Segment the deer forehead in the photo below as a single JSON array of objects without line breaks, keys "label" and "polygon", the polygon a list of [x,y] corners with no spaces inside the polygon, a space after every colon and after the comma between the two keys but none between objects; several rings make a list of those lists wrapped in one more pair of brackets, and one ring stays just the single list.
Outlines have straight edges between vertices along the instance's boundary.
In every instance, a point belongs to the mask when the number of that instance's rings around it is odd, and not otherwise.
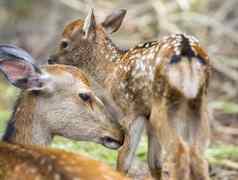
[{"label": "deer forehead", "polygon": [[76,20],[72,22],[67,25],[66,26],[64,29],[63,33],[63,37],[66,38],[71,38],[75,33],[76,32],[79,30],[83,29],[84,21],[80,19]]},{"label": "deer forehead", "polygon": [[[79,31],[83,32],[84,20],[79,19],[77,20],[76,20],[72,22],[65,26],[65,27],[62,34],[63,39],[66,39],[73,40]],[[106,35],[106,31],[105,30],[101,24],[96,24],[96,32],[99,33],[100,36],[104,36]]]},{"label": "deer forehead", "polygon": [[43,67],[43,71],[50,76],[55,80],[59,82],[61,82],[61,84],[70,85],[81,85],[79,86],[90,88],[90,82],[89,80],[84,73],[77,68],[72,66],[64,65],[47,65]]}]

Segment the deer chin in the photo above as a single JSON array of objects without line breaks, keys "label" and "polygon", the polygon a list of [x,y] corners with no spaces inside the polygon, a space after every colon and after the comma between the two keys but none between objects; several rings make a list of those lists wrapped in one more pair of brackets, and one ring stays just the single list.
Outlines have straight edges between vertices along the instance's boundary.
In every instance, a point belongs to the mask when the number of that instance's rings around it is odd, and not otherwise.
[{"label": "deer chin", "polygon": [[102,138],[101,137],[101,141],[102,145],[110,149],[117,149],[121,147],[123,143],[123,142],[117,139],[111,138],[113,137],[106,136]]}]

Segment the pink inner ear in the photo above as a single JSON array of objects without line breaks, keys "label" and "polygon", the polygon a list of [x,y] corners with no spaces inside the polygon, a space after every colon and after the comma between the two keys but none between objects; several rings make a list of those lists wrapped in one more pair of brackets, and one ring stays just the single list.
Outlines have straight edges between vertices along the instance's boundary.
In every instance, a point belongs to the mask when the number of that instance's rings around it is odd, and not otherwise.
[{"label": "pink inner ear", "polygon": [[28,77],[33,72],[32,65],[24,61],[18,60],[9,60],[0,61],[0,69],[7,75],[8,79],[12,81],[16,81],[16,80]]}]

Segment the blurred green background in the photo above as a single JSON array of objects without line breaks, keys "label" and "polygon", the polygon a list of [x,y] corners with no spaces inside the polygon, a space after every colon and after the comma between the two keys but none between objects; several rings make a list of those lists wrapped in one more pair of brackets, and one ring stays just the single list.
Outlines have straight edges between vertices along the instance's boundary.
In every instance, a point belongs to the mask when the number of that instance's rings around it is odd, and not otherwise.
[{"label": "blurred green background", "polygon": [[[75,19],[85,17],[90,7],[94,7],[97,21],[103,21],[104,17],[115,9],[122,8],[127,9],[127,14],[120,31],[112,35],[113,41],[122,47],[131,47],[140,42],[158,39],[165,35],[173,33],[182,32],[196,36],[207,50],[212,61],[213,67],[213,74],[210,82],[209,99],[209,106],[213,113],[214,117],[211,123],[212,133],[212,143],[207,153],[207,157],[210,163],[215,166],[214,171],[217,179],[222,179],[225,175],[230,179],[237,179],[238,175],[238,83],[238,0],[232,0],[227,1],[221,0],[116,0],[97,0],[93,1],[73,0],[43,0],[39,1],[27,0],[0,0],[0,43],[13,43],[29,51],[37,60],[37,64],[44,64],[49,54],[55,50],[65,24]],[[76,142],[57,137],[54,142],[53,147],[62,148],[86,154],[96,159],[103,160],[111,165],[115,165],[116,151],[109,150],[101,146],[86,142]],[[12,108],[17,96],[18,90],[9,85],[0,73],[0,135],[4,130],[6,122],[10,115]],[[146,157],[147,146],[146,137],[143,137],[137,155],[140,160],[145,161]]]}]

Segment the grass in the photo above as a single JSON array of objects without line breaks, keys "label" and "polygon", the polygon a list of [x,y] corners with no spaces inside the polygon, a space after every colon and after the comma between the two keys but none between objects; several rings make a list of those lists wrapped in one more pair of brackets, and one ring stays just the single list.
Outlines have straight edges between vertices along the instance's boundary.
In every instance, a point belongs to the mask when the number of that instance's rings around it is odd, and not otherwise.
[{"label": "grass", "polygon": [[10,112],[6,111],[1,111],[0,114],[0,135],[2,133],[4,129],[6,124],[6,120],[10,117]]},{"label": "grass", "polygon": [[237,103],[222,101],[215,101],[211,103],[210,102],[210,106],[213,108],[217,109],[221,109],[224,113],[229,114],[237,114],[238,112],[238,105]]},{"label": "grass", "polygon": [[60,137],[56,137],[54,140],[53,144],[51,146],[55,148],[66,149],[70,151],[76,152],[84,155],[92,157],[95,159],[100,160],[107,163],[111,165],[115,165],[115,160],[117,156],[117,152],[116,151],[105,148],[102,146],[101,145],[89,142],[84,142],[70,141],[64,138]]},{"label": "grass", "polygon": [[[84,155],[89,156],[93,158],[104,162],[110,165],[115,166],[116,161],[117,157],[117,151],[106,148],[101,145],[89,142],[82,142],[70,141],[64,138],[60,137],[56,137],[53,142],[52,147],[63,149],[67,149],[67,150],[79,153]],[[146,159],[147,146],[146,139],[143,137],[138,150],[136,154],[139,159],[144,160]]]},{"label": "grass", "polygon": [[209,156],[210,157],[217,159],[230,159],[237,160],[238,162],[238,147],[231,145],[218,145],[220,146],[211,147],[207,150],[206,154],[206,158],[207,156],[209,160]]}]

